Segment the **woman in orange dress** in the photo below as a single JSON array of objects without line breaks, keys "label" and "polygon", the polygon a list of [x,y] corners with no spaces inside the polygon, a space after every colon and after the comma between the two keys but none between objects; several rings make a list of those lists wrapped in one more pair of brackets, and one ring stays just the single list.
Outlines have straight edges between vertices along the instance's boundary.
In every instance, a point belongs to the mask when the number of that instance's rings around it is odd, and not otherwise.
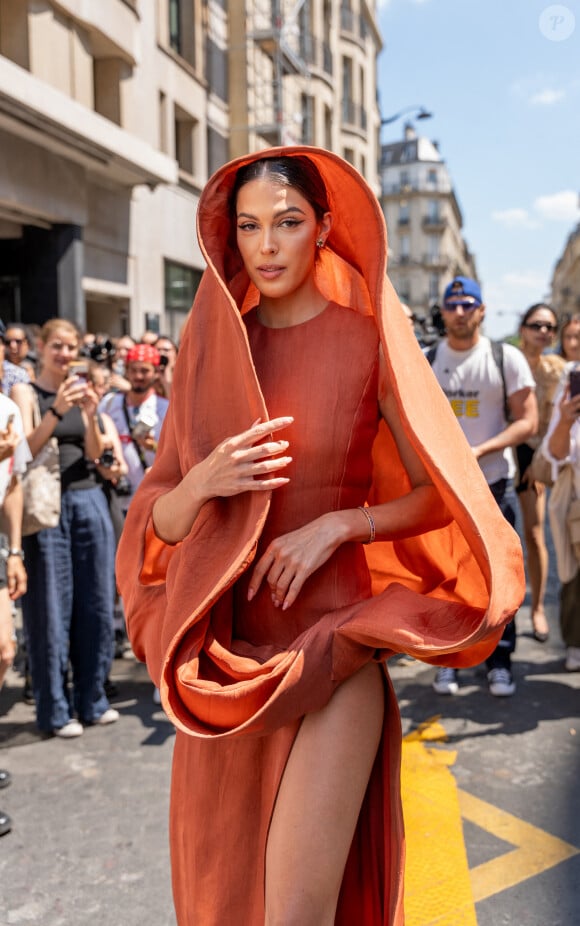
[{"label": "woman in orange dress", "polygon": [[432,663],[477,664],[491,651],[523,596],[521,550],[516,536],[491,502],[487,486],[385,276],[386,235],[378,201],[357,172],[335,155],[315,148],[284,148],[242,158],[221,169],[207,185],[198,209],[198,236],[208,263],[186,330],[175,371],[174,391],[155,463],[130,507],[118,559],[118,579],[135,653],[147,662],[167,713],[177,727],[172,784],[171,837],[174,895],[179,926],[401,925],[404,850],[399,785],[401,730],[385,662],[393,652],[407,652]]}]

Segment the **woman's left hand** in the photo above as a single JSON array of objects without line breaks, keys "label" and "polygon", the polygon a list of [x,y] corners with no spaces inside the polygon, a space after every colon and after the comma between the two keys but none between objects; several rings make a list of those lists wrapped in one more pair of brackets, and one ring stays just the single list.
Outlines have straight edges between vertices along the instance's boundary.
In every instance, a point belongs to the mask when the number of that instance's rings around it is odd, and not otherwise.
[{"label": "woman's left hand", "polygon": [[328,513],[292,532],[285,534],[271,542],[253,570],[248,591],[248,600],[252,600],[264,579],[269,586],[274,605],[285,610],[294,603],[306,579],[327,561],[344,539],[336,513]]}]

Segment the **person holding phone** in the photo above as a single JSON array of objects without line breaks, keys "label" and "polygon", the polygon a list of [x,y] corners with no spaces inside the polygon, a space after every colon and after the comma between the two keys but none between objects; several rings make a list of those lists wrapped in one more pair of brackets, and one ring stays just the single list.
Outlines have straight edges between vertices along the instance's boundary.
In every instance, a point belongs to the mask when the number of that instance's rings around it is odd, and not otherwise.
[{"label": "person holding phone", "polygon": [[[580,499],[580,339],[571,350],[578,356],[567,364],[554,399],[554,410],[542,448],[545,456],[552,462],[554,471],[559,473],[558,480],[564,478],[564,468],[569,464],[572,474],[571,499]],[[565,667],[567,671],[580,671],[580,562],[574,574],[568,581],[562,582],[560,593],[560,607],[559,616],[561,636],[566,648]],[[566,543],[566,524],[557,524],[551,516],[552,526],[557,554],[561,552],[561,546],[556,537],[558,531],[563,530]]]},{"label": "person holding phone", "polygon": [[[104,688],[113,655],[114,535],[106,500],[97,482],[93,461],[101,457],[106,445],[96,417],[98,396],[78,365],[74,373],[80,340],[76,327],[67,319],[55,318],[46,322],[38,337],[41,372],[34,384],[13,388],[14,397],[20,408],[31,452],[35,457],[51,436],[57,437],[60,459],[61,485],[61,512],[59,525],[22,538],[30,584],[22,602],[23,616],[38,728],[44,733],[67,738],[81,736],[85,725],[114,723],[119,713],[110,707]],[[72,669],[72,689],[69,689],[69,664]]]}]

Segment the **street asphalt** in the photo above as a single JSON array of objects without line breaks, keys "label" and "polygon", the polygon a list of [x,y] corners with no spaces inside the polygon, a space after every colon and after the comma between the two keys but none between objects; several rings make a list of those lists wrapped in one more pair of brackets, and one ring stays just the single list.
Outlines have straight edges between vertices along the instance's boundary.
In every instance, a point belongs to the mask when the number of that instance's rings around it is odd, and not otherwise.
[{"label": "street asphalt", "polygon": [[[170,772],[174,733],[161,708],[153,703],[153,687],[143,666],[133,660],[117,659],[111,675],[120,692],[113,700],[122,717],[114,726],[88,728],[80,739],[40,738],[34,726],[34,708],[23,701],[23,680],[18,666],[10,672],[0,699],[0,767],[11,771],[13,784],[0,792],[0,807],[13,818],[13,831],[0,839],[0,925],[35,924],[46,926],[173,926],[167,828]],[[478,926],[578,926],[580,919],[580,674],[563,671],[564,649],[558,632],[555,578],[552,573],[548,598],[550,640],[542,645],[532,638],[528,605],[518,614],[518,645],[513,666],[518,690],[512,699],[491,698],[481,669],[464,670],[458,696],[442,697],[432,691],[434,668],[404,658],[392,662],[392,673],[400,703],[404,734],[410,732],[436,717],[448,738],[434,747],[456,752],[452,771],[459,789],[480,799],[490,810],[490,827],[464,820],[464,836],[470,871],[495,858],[501,860],[499,885],[476,903]],[[539,840],[534,863],[494,823],[505,812],[529,828],[522,842]],[[558,855],[547,866],[549,837],[556,837],[572,851]],[[465,926],[459,919],[444,921],[449,926]]]}]

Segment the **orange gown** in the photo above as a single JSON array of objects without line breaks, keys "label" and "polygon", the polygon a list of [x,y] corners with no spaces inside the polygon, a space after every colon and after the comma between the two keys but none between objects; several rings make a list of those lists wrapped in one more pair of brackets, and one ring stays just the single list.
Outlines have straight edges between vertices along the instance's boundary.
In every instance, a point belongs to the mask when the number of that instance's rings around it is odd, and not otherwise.
[{"label": "orange gown", "polygon": [[[258,300],[230,243],[227,198],[237,167],[261,153],[224,166],[208,184],[199,206],[199,236],[208,264],[180,348],[172,399],[155,464],[132,503],[118,554],[118,577],[134,648],[160,687],[164,708],[177,727],[172,780],[171,841],[174,896],[179,926],[262,926],[264,917],[264,866],[267,832],[284,767],[302,717],[325,706],[337,686],[371,659],[385,661],[393,652],[408,652],[431,663],[461,666],[480,662],[489,654],[523,597],[523,570],[520,543],[492,500],[487,485],[385,277],[386,233],[377,201],[357,172],[330,152],[292,147],[283,154],[303,153],[315,160],[327,184],[334,222],[317,270],[319,286],[330,302],[318,317],[289,329],[265,329],[250,310]],[[345,544],[306,583],[296,603],[284,614],[272,606],[265,588],[249,604],[245,595],[251,563],[272,538],[330,510],[389,500],[409,490],[409,481],[377,406],[379,342],[384,353],[389,381],[411,440],[439,491],[442,509],[450,513],[445,527],[420,536],[372,545]],[[386,671],[384,731],[345,870],[336,921],[338,925],[399,926],[403,923],[404,842],[399,787],[401,729],[397,707]],[[254,493],[207,502],[184,542],[172,547],[156,538],[150,520],[152,504],[224,438],[247,428],[256,419],[290,414],[296,419],[287,432],[293,458],[290,484],[273,493]]]}]

